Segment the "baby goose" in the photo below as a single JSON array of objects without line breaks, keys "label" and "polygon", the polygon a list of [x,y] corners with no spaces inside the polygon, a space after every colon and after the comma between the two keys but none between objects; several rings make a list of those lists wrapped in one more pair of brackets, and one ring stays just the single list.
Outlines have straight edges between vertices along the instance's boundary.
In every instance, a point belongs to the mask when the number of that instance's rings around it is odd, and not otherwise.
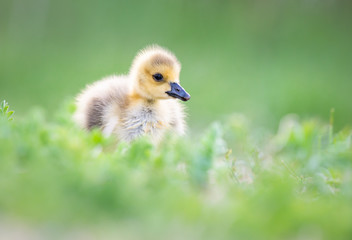
[{"label": "baby goose", "polygon": [[125,141],[129,142],[143,135],[149,135],[153,142],[158,143],[166,130],[173,130],[180,135],[184,134],[185,130],[185,116],[183,106],[174,99],[177,98],[183,101],[189,101],[190,95],[179,85],[179,77],[181,66],[174,54],[167,50],[159,46],[151,46],[140,51],[135,58],[133,62],[128,75],[110,76],[94,83],[86,87],[77,97],[76,105],[77,109],[74,118],[77,123],[85,129],[100,128],[106,136],[115,134],[119,140]]}]

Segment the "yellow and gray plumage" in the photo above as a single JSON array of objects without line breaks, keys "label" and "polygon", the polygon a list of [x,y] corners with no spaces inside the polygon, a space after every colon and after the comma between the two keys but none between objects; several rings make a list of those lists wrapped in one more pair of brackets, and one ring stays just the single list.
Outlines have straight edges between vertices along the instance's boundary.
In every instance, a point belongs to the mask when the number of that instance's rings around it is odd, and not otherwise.
[{"label": "yellow and gray plumage", "polygon": [[179,77],[181,66],[174,54],[167,50],[158,46],[152,46],[144,49],[138,53],[133,62],[128,75],[112,76],[107,77],[88,86],[78,95],[76,103],[77,109],[74,118],[77,123],[85,129],[100,128],[105,135],[115,134],[119,140],[126,141],[131,141],[143,135],[148,135],[155,142],[159,142],[166,130],[171,130],[180,135],[185,134],[185,117],[183,105],[178,102],[176,98],[186,101],[190,99],[190,95],[179,85]]}]

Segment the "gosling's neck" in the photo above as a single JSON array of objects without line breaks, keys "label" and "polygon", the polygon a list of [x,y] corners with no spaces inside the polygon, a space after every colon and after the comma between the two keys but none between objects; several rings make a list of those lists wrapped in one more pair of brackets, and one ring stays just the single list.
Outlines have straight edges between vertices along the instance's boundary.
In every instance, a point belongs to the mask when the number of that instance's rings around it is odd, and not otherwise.
[{"label": "gosling's neck", "polygon": [[158,104],[160,100],[158,99],[152,98],[148,96],[144,96],[139,93],[139,92],[135,90],[130,93],[130,99],[135,102],[137,102],[143,105],[148,106],[154,106]]}]

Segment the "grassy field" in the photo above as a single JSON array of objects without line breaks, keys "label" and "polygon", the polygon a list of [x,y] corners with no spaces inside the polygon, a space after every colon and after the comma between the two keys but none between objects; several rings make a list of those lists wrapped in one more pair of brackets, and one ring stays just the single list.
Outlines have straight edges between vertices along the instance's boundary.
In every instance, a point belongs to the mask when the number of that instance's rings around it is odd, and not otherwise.
[{"label": "grassy field", "polygon": [[[104,239],[352,239],[352,108],[351,104],[352,74],[352,1],[318,0],[258,0],[248,1],[208,0],[99,1],[81,0],[0,0],[0,100],[6,99],[11,105],[10,110],[2,103],[0,114],[0,239]],[[146,138],[129,145],[115,142],[113,138],[104,138],[98,130],[88,133],[79,130],[71,121],[74,97],[85,85],[108,75],[127,73],[136,52],[147,45],[155,43],[167,47],[174,52],[182,64],[181,84],[193,97],[186,104],[190,128],[187,137],[168,136],[160,146],[152,146]],[[15,116],[9,113],[14,108]]]},{"label": "grassy field", "polygon": [[17,232],[21,232],[25,238],[46,239],[195,239],[352,239],[352,209],[352,131],[347,129],[334,133],[332,125],[314,119],[300,123],[294,116],[285,116],[277,132],[264,131],[251,126],[244,115],[234,114],[225,121],[213,123],[198,136],[178,138],[169,135],[160,146],[152,146],[146,138],[129,145],[121,143],[117,145],[113,139],[103,137],[100,131],[82,132],[70,120],[75,105],[69,104],[55,113],[55,120],[48,121],[42,111],[35,111],[29,114],[25,120],[8,120],[8,114],[2,113],[0,119],[0,210],[1,214],[0,229],[9,240]]}]

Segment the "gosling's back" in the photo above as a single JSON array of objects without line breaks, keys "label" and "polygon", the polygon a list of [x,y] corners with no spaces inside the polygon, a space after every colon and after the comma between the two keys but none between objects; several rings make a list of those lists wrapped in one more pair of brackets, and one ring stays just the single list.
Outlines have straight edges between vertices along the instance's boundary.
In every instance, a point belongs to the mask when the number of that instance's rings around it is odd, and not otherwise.
[{"label": "gosling's back", "polygon": [[116,110],[122,109],[128,104],[126,96],[127,96],[129,88],[128,83],[124,76],[110,76],[87,86],[76,98],[76,103],[77,109],[75,113],[74,117],[77,123],[82,127],[89,130],[93,128],[101,128],[106,125],[108,121],[107,117],[108,117],[107,113],[111,112],[114,105]]}]

